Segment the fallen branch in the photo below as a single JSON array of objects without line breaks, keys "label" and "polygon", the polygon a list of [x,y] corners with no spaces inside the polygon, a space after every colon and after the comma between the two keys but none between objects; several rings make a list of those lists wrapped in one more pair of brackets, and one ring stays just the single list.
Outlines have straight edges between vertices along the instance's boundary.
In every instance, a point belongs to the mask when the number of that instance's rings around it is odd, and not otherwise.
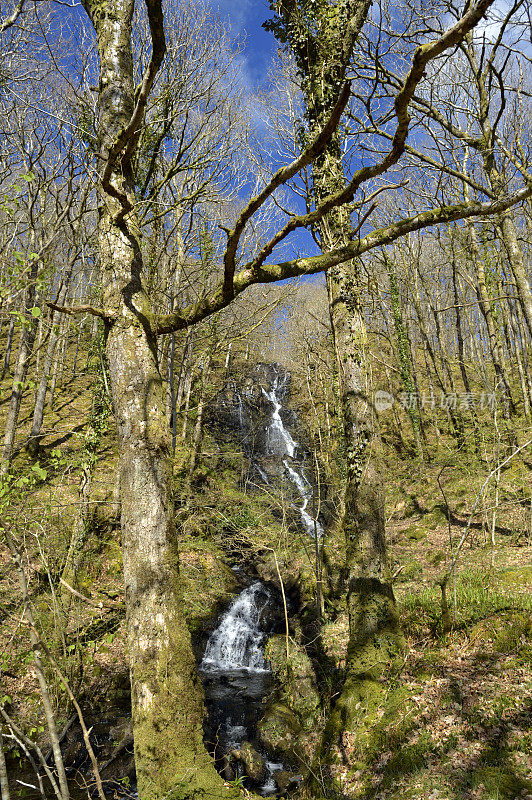
[{"label": "fallen branch", "polygon": [[124,603],[116,601],[104,600],[94,600],[83,595],[72,587],[61,577],[59,582],[63,585],[75,596],[92,606],[101,609],[106,608],[114,610],[121,610],[125,608]]}]

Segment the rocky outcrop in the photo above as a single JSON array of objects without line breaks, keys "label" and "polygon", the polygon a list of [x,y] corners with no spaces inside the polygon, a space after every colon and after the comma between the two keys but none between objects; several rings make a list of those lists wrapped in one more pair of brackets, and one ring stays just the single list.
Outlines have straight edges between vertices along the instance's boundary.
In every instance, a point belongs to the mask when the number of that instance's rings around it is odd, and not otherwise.
[{"label": "rocky outcrop", "polygon": [[239,762],[242,766],[244,773],[255,783],[261,783],[265,778],[267,773],[266,762],[262,755],[248,742],[244,742],[239,748],[231,751],[230,756],[231,760]]},{"label": "rocky outcrop", "polygon": [[290,643],[288,659],[286,652],[286,641],[284,635],[276,635],[269,638],[265,651],[265,656],[271,666],[272,672],[278,687],[277,692],[281,700],[297,717],[301,727],[307,729],[313,726],[315,721],[315,716],[320,706],[320,699],[317,689],[314,671],[310,658],[302,646],[292,641]]},{"label": "rocky outcrop", "polygon": [[296,425],[296,416],[286,405],[290,390],[291,377],[290,373],[277,364],[260,363],[250,367],[244,367],[241,371],[229,374],[222,389],[206,409],[205,421],[217,440],[238,442],[249,462],[250,477],[265,482],[283,472],[282,459],[283,453],[279,453],[269,438],[268,427],[272,412],[272,401],[270,397],[273,387],[282,406],[279,412],[283,423],[287,430],[294,430]]}]

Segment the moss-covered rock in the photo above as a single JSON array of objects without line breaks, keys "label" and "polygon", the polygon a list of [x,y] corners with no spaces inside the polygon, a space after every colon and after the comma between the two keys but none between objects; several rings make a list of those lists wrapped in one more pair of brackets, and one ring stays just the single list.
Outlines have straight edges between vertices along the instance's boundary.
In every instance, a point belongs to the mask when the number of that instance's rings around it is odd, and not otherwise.
[{"label": "moss-covered rock", "polygon": [[499,613],[481,621],[474,626],[471,633],[472,640],[478,645],[492,643],[494,651],[501,653],[509,653],[520,646],[530,651],[530,638],[532,634],[532,615],[524,611],[511,611]]},{"label": "moss-covered rock", "polygon": [[196,634],[201,633],[207,623],[211,622],[218,612],[231,601],[234,594],[238,589],[238,582],[233,571],[229,567],[225,561],[222,554],[213,543],[203,540],[189,540],[184,544],[180,553],[180,562],[182,566],[182,582],[187,624],[191,633]]},{"label": "moss-covered rock", "polygon": [[498,580],[503,584],[507,586],[516,587],[516,586],[525,588],[527,587],[532,588],[532,565],[525,565],[518,567],[512,567],[501,571],[498,575]]},{"label": "moss-covered rock", "polygon": [[236,749],[231,752],[231,757],[242,764],[243,769],[246,775],[255,783],[259,783],[265,779],[266,775],[266,762],[262,755],[248,742],[243,742],[240,748]]},{"label": "moss-covered rock", "polygon": [[411,541],[421,541],[427,537],[427,532],[423,525],[413,524],[405,529],[403,532],[405,538]]},{"label": "moss-covered rock", "polygon": [[316,713],[320,705],[320,700],[316,685],[314,672],[311,661],[304,648],[293,642],[289,643],[288,659],[286,649],[286,638],[282,635],[275,635],[268,640],[265,650],[265,657],[270,663],[273,674],[279,685],[280,700],[292,711],[297,715],[301,724],[305,729],[311,727]]},{"label": "moss-covered rock", "polygon": [[302,749],[299,740],[302,729],[301,723],[296,715],[286,704],[275,702],[269,706],[257,727],[258,740],[271,751],[282,756],[301,756]]}]

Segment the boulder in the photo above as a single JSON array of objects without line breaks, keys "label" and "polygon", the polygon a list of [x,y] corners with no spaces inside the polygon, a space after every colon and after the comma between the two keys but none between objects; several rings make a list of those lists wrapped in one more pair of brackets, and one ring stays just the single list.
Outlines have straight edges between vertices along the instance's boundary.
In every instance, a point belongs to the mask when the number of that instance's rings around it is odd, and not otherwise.
[{"label": "boulder", "polygon": [[286,641],[284,635],[274,635],[268,640],[265,650],[265,657],[270,663],[274,677],[280,685],[281,699],[297,716],[304,728],[311,727],[320,704],[313,667],[310,659],[303,647],[293,642],[290,643],[289,658],[286,657]]},{"label": "boulder", "polygon": [[265,760],[259,752],[248,742],[243,742],[240,748],[231,751],[231,756],[233,760],[240,762],[246,775],[254,782],[259,783],[263,781],[266,776],[266,764]]},{"label": "boulder", "polygon": [[284,755],[292,756],[300,753],[299,737],[302,730],[301,724],[294,712],[283,703],[275,702],[268,707],[257,728],[259,741],[272,752]]},{"label": "boulder", "polygon": [[295,774],[286,770],[278,770],[273,775],[273,779],[280,794],[283,795],[295,788],[296,788],[303,779],[303,776],[299,774]]}]

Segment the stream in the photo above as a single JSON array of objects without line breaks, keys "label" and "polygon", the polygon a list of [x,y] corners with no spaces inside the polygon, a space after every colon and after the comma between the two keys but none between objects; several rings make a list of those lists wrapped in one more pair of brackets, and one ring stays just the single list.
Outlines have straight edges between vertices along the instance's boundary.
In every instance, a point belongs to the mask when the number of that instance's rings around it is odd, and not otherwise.
[{"label": "stream", "polygon": [[[255,791],[262,796],[275,795],[278,790],[274,775],[286,769],[284,764],[273,760],[257,740],[257,724],[264,712],[264,701],[273,687],[270,667],[264,657],[264,643],[274,631],[278,601],[267,586],[258,580],[246,587],[233,601],[208,639],[200,668],[205,690],[208,718],[205,728],[205,741],[215,760],[218,769],[228,780],[245,773],[237,757],[243,744],[247,743],[264,759],[265,767],[260,781],[250,781]],[[261,392],[271,409],[266,419],[263,458],[277,464],[276,474],[280,475],[294,487],[299,500],[292,507],[299,512],[303,532],[314,539],[319,539],[323,534],[323,526],[308,511],[313,508],[314,493],[312,485],[305,475],[303,461],[298,458],[300,446],[283,422],[283,401],[288,393],[289,373],[283,372],[274,365],[269,365],[272,376],[269,390],[262,387]],[[253,467],[264,484],[270,485],[265,461],[262,466],[254,455]],[[238,417],[243,420],[242,399],[238,394]]]},{"label": "stream", "polygon": [[[256,724],[262,713],[262,699],[268,692],[272,683],[271,671],[264,658],[263,645],[268,631],[265,625],[264,613],[271,599],[271,594],[265,585],[256,581],[239,594],[223,616],[217,629],[211,634],[200,666],[205,690],[209,719],[206,729],[206,740],[221,773],[231,778],[226,755],[241,747],[244,742],[251,742],[259,753],[261,747],[255,743]],[[273,778],[274,772],[284,769],[283,764],[270,761],[265,753],[261,753],[266,761],[266,776],[257,789],[259,794],[266,796],[276,793],[276,786]]]}]

